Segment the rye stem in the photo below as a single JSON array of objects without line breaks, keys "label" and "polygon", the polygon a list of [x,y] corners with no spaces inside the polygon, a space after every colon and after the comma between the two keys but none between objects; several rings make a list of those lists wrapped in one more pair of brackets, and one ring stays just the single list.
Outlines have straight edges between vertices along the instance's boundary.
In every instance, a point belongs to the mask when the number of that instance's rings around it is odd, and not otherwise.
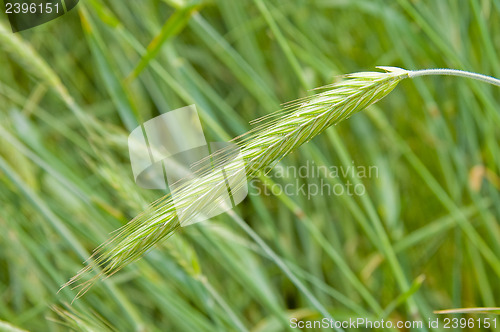
[{"label": "rye stem", "polygon": [[461,70],[453,69],[449,69],[443,68],[445,69],[431,69],[419,70],[407,71],[410,78],[421,76],[440,75],[463,77],[472,79],[484,82],[493,85],[500,86],[500,79],[490,76],[480,74]]}]

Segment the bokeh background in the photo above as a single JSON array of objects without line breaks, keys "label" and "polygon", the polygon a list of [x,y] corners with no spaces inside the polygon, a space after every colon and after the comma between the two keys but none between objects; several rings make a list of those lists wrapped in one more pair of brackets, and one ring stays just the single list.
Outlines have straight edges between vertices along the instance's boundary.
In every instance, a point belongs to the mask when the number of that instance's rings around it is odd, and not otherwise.
[{"label": "bokeh background", "polygon": [[[310,94],[310,89],[334,82],[344,73],[373,70],[379,65],[418,69],[444,67],[463,69],[500,77],[500,1],[496,0],[396,0],[319,0],[311,1],[217,0],[193,2],[179,0],[111,1],[85,0],[65,16],[22,33],[12,34],[4,13],[0,17],[0,320],[14,329],[37,331],[94,330],[143,331],[289,331],[289,319],[321,320],[321,306],[337,321],[360,317],[376,320],[424,320],[436,318],[433,309],[500,306],[500,130],[500,91],[495,87],[461,78],[429,77],[403,81],[386,99],[319,136],[280,162],[282,166],[322,165],[329,166],[377,166],[378,177],[303,178],[304,183],[363,183],[366,195],[260,195],[252,194],[230,214],[181,229],[177,234],[160,244],[143,259],[93,287],[87,294],[69,306],[77,292],[67,288],[58,293],[59,287],[83,266],[83,261],[116,230],[164,194],[160,191],[144,190],[135,185],[129,162],[127,136],[138,124],[170,110],[195,103],[208,141],[226,141],[251,129],[250,121],[280,109],[280,104]],[[474,314],[443,317],[497,318],[500,332],[500,317]],[[296,184],[296,178],[273,178],[271,173],[268,181]]]}]

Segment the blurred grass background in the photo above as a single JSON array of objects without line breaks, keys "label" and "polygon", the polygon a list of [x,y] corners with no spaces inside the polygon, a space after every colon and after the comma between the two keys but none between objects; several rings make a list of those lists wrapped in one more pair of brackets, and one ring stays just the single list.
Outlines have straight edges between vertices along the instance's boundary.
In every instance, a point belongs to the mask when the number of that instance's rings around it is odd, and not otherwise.
[{"label": "blurred grass background", "polygon": [[[385,100],[318,137],[282,161],[282,166],[320,165],[346,167],[353,164],[378,167],[378,178],[323,178],[330,184],[362,183],[368,192],[362,196],[319,195],[309,199],[302,195],[249,196],[234,212],[188,227],[154,249],[144,259],[91,289],[85,296],[67,307],[77,292],[57,289],[80,269],[94,248],[163,193],[144,190],[134,184],[128,157],[127,134],[140,123],[167,111],[192,104],[197,106],[208,141],[228,140],[250,129],[249,121],[279,109],[281,103],[310,94],[309,89],[333,82],[338,74],[375,69],[378,64],[412,69],[447,67],[468,70],[500,77],[500,1],[321,0],[311,1],[217,0],[191,3],[181,0],[116,1],[85,0],[64,17],[22,33],[11,34],[5,14],[0,19],[0,226],[0,319],[20,329],[35,331],[64,331],[63,321],[75,330],[162,331],[289,331],[289,318],[322,319],[321,307],[337,320],[356,318],[427,321],[434,309],[500,306],[500,175],[500,100],[498,88],[460,78],[434,77],[405,80]],[[294,178],[272,178],[268,181],[295,184]]]}]

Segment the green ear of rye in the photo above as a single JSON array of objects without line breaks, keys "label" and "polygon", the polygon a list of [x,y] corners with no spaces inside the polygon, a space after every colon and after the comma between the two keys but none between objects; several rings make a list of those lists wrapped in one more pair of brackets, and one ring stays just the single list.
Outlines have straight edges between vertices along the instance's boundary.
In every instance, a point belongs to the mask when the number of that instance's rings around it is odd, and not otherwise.
[{"label": "green ear of rye", "polygon": [[[403,78],[408,77],[408,71],[392,67],[380,67],[386,72],[360,72],[346,75],[343,81],[319,88],[316,94],[285,104],[285,108],[261,120],[265,122],[233,141],[240,147],[240,155],[245,164],[244,175],[248,180],[269,169],[288,154],[321,133],[327,128],[346,119],[389,94]],[[201,170],[199,176],[176,189],[172,192],[152,203],[147,209],[121,228],[112,238],[95,250],[83,269],[66,283],[63,287],[77,283],[80,290],[78,296],[83,295],[99,278],[111,276],[125,266],[139,259],[154,245],[172,235],[181,225],[172,196],[180,197],[184,204],[184,211],[192,210],[201,211],[220,194],[219,190],[225,186],[216,185],[222,180],[208,170]],[[246,185],[244,181],[239,181],[238,186]],[[224,169],[231,169],[231,162]],[[217,162],[218,156],[212,158]],[[236,174],[240,179],[242,174]]]},{"label": "green ear of rye", "polygon": [[[500,86],[500,80],[488,76],[451,69],[437,69],[410,71],[394,67],[378,67],[386,72],[362,72],[345,75],[345,79],[340,82],[318,88],[316,94],[285,104],[283,109],[256,121],[261,124],[245,134],[232,140],[238,145],[241,159],[246,167],[241,168],[241,163],[237,163],[218,151],[210,156],[210,167],[202,168],[196,173],[196,177],[175,188],[171,193],[152,203],[147,209],[121,228],[116,235],[96,249],[84,268],[62,287],[77,284],[79,291],[77,297],[83,295],[100,277],[109,277],[128,264],[140,259],[154,245],[174,234],[179,227],[195,218],[197,214],[209,214],[218,198],[227,188],[227,181],[231,182],[231,191],[246,185],[247,181],[270,169],[284,157],[328,128],[346,119],[386,96],[405,78],[432,75],[449,75],[470,78]],[[226,177],[222,177],[220,172],[213,172],[214,166],[224,166]],[[181,221],[179,217],[179,206],[183,211]]]}]

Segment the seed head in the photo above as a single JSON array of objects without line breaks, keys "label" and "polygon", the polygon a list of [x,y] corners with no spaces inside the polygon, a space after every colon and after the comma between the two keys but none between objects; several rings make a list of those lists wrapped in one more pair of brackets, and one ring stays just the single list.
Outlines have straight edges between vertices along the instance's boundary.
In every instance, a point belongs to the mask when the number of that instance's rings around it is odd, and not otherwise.
[{"label": "seed head", "polygon": [[[80,290],[78,296],[84,294],[99,278],[111,276],[126,265],[139,259],[154,245],[172,235],[184,223],[189,223],[200,215],[211,215],[214,208],[225,208],[220,196],[230,188],[233,196],[246,185],[247,181],[272,167],[288,154],[321,133],[327,128],[344,120],[381,99],[391,92],[400,81],[408,76],[408,71],[399,68],[389,67],[379,67],[387,72],[363,72],[346,75],[343,81],[316,89],[318,93],[286,104],[282,110],[258,120],[254,123],[263,123],[245,134],[234,139],[240,150],[238,159],[234,159],[234,151],[229,149],[217,151],[208,157],[211,161],[197,170],[196,177],[187,180],[173,190],[167,195],[154,202],[143,212],[119,230],[118,234],[99,247],[87,262],[87,266],[62,287],[68,286],[78,281]],[[92,271],[95,275],[81,282]],[[241,159],[246,166],[241,168]],[[182,219],[178,214],[182,210]]]}]

